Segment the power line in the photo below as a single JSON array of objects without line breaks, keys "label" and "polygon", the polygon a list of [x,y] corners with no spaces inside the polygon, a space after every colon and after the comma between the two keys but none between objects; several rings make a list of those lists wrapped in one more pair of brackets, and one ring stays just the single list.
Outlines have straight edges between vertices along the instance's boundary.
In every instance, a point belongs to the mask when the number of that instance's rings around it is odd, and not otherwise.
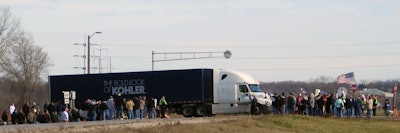
[{"label": "power line", "polygon": [[374,56],[379,56],[396,55],[400,55],[400,53],[388,53],[386,54],[371,54],[355,55],[345,55],[329,56],[304,56],[300,57],[296,56],[298,57],[293,56],[283,57],[257,57],[241,58],[231,58],[234,59],[244,60],[253,59],[290,59],[294,58],[292,59],[303,58],[338,58],[347,57],[345,58],[350,57],[357,57]]},{"label": "power line", "polygon": [[[383,53],[379,54],[369,54],[351,55],[342,55],[324,56],[296,56],[278,57],[248,57],[239,58],[241,57],[235,58],[233,58],[231,59],[240,60],[259,59],[287,59],[308,58],[331,58],[354,57],[377,56],[381,56],[396,55],[400,55],[400,53]],[[152,57],[142,56],[112,56],[110,57],[117,58],[130,58],[145,59],[149,59]]]},{"label": "power line", "polygon": [[[275,68],[267,68],[269,67],[263,68],[236,68],[236,70],[251,71],[281,71],[300,70],[316,70],[333,69],[337,69],[356,68],[370,68],[389,67],[399,67],[400,65],[400,64],[388,64],[384,65],[367,65],[351,66],[347,66],[329,67],[305,67],[281,68],[283,67]],[[149,69],[141,68],[123,67],[114,67],[116,68],[112,68],[117,71],[124,70],[131,70],[138,71],[151,70]],[[66,70],[70,70],[70,68],[57,68],[56,71]]]},{"label": "power line", "polygon": [[145,59],[151,59],[152,57],[151,56],[147,57],[142,56],[144,57],[134,56],[111,56],[109,57],[118,58],[132,58]]},{"label": "power line", "polygon": [[[267,44],[251,45],[247,44],[239,45],[220,45],[220,46],[212,44],[213,46],[196,46],[189,44],[175,45],[171,45],[171,43],[158,43],[161,44],[166,44],[164,45],[154,45],[153,46],[151,42],[148,42],[144,43],[139,43],[141,44],[135,43],[128,44],[118,43],[106,43],[102,44],[105,46],[112,47],[133,47],[154,48],[288,48],[309,47],[340,47],[355,46],[359,46],[388,45],[396,45],[400,46],[400,42],[374,42],[354,43],[334,43],[314,44],[316,43],[304,44],[295,43],[287,44],[281,44],[277,43]],[[62,45],[41,45],[39,46],[46,47],[65,47]]]},{"label": "power line", "polygon": [[253,68],[247,69],[249,68],[240,69],[239,67],[239,70],[253,71],[268,70],[308,70],[325,69],[336,69],[353,68],[368,68],[385,67],[396,67],[400,66],[400,64],[388,64],[384,65],[367,65],[353,66],[349,66],[333,67],[306,67],[300,68],[302,67],[290,68]]},{"label": "power line", "polygon": [[293,43],[294,44],[288,45],[279,44],[275,44],[269,45],[271,44],[264,45],[266,44],[260,45],[232,45],[226,46],[228,45],[214,46],[204,46],[182,45],[157,45],[139,44],[107,44],[109,45],[119,47],[159,47],[166,48],[164,47],[171,48],[169,47],[188,48],[228,48],[226,47],[233,48],[285,48],[294,47],[292,48],[301,47],[336,47],[353,46],[357,46],[376,45],[399,45],[400,47],[400,42],[373,42],[369,43],[353,43],[327,44],[297,44],[297,45]]}]

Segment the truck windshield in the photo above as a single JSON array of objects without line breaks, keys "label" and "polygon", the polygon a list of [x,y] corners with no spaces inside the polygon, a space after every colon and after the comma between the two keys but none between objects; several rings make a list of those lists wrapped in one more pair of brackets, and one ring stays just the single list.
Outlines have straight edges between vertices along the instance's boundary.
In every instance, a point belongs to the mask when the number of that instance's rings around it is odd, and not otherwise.
[{"label": "truck windshield", "polygon": [[252,92],[262,92],[262,91],[259,86],[258,84],[249,84],[249,87]]}]

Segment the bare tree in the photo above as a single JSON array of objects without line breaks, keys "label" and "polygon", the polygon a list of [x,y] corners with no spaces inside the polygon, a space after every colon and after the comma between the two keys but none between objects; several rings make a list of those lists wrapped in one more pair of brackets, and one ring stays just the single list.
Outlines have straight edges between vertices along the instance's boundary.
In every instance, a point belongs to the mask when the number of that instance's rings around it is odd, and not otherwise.
[{"label": "bare tree", "polygon": [[20,20],[13,16],[10,11],[9,8],[5,8],[1,14],[0,19],[0,48],[2,49],[7,46],[14,43],[15,39],[16,41],[18,37],[23,32],[20,27]]},{"label": "bare tree", "polygon": [[19,27],[20,23],[18,19],[13,16],[8,9],[5,9],[0,17],[0,69],[4,77],[9,79],[9,81],[13,81],[17,83],[15,87],[16,91],[22,93],[21,97],[22,101],[26,101],[31,102],[32,96],[36,90],[41,89],[44,81],[44,76],[47,75],[48,69],[52,64],[48,55],[41,47],[34,45],[34,43],[32,35],[24,31]]},{"label": "bare tree", "polygon": [[322,75],[314,79],[310,79],[309,82],[313,82],[326,83],[333,82],[336,80],[332,77]]}]

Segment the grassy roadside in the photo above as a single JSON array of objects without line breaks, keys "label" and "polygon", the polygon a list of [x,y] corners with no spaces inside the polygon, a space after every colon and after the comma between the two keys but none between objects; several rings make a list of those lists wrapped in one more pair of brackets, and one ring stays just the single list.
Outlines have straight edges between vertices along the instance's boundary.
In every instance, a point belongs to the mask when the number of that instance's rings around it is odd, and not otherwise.
[{"label": "grassy roadside", "polygon": [[400,131],[400,121],[391,119],[368,119],[364,118],[360,119],[350,118],[352,119],[344,118],[339,119],[335,118],[314,117],[306,116],[288,116],[266,115],[264,116],[254,116],[242,117],[237,120],[219,123],[209,123],[185,125],[181,124],[173,125],[166,125],[157,127],[136,129],[124,129],[116,130],[115,133],[120,132],[156,133],[178,133],[176,132],[190,133],[240,133],[244,132],[249,133],[257,133],[261,132],[276,133],[335,133],[341,132],[345,133],[350,132],[375,133],[388,132],[396,132]]}]

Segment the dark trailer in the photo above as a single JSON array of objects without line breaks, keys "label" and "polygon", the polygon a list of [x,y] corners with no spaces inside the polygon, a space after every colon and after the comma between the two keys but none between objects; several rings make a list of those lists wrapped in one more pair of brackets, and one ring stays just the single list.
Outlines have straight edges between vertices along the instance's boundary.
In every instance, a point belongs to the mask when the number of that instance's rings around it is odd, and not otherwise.
[{"label": "dark trailer", "polygon": [[202,104],[213,103],[213,69],[190,69],[186,70],[151,71],[137,72],[114,73],[100,74],[63,75],[49,76],[49,83],[51,98],[52,102],[64,101],[64,99],[62,91],[76,91],[76,98],[75,103],[82,103],[87,99],[106,100],[111,96],[116,97],[119,95],[124,98],[132,98],[135,96],[146,96],[148,99],[152,97],[160,100],[161,96],[166,96],[166,99],[170,105],[175,106],[191,103]]}]

